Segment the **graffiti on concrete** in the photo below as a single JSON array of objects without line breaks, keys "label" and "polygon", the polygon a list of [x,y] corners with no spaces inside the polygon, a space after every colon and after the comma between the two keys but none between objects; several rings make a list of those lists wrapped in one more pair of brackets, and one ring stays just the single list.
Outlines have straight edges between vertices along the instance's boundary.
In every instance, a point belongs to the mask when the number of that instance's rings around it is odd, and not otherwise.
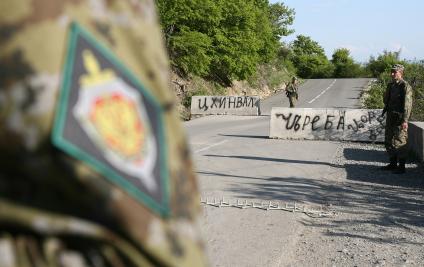
[{"label": "graffiti on concrete", "polygon": [[[206,97],[200,98],[198,100],[198,108],[201,110],[206,111],[210,108],[211,109],[226,109],[249,108],[254,108],[255,106],[255,102],[256,102],[254,97],[246,96],[239,97],[233,96],[216,96],[208,97],[204,96]],[[207,101],[210,99],[212,101]]]},{"label": "graffiti on concrete", "polygon": [[329,109],[329,112],[320,110],[305,110],[301,109],[295,110],[286,110],[283,112],[277,112],[273,114],[284,130],[293,132],[294,135],[298,134],[303,136],[310,132],[314,137],[316,132],[332,133],[342,135],[352,135],[359,134],[363,136],[366,135],[368,140],[373,141],[383,137],[385,125],[385,117],[382,115],[380,110],[351,110],[347,114],[345,110],[335,110]]},{"label": "graffiti on concrete", "polygon": [[258,115],[259,109],[259,96],[193,96],[191,108],[192,114],[226,114],[249,115]]}]

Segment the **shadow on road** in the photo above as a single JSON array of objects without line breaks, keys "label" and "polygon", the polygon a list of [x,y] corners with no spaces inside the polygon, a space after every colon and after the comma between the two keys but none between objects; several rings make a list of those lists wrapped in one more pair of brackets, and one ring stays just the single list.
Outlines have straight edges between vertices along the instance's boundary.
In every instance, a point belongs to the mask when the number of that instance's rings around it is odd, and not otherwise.
[{"label": "shadow on road", "polygon": [[394,238],[390,233],[395,229],[403,229],[414,234],[417,238],[411,239],[396,235],[395,242],[403,244],[424,245],[424,241],[421,237],[424,233],[424,168],[420,164],[408,165],[408,172],[403,175],[397,175],[380,170],[379,167],[384,165],[386,158],[385,150],[363,149],[360,144],[354,144],[350,147],[346,148],[341,151],[343,158],[339,165],[322,162],[249,156],[223,155],[205,155],[209,157],[230,158],[275,162],[303,164],[311,165],[316,164],[332,166],[328,172],[334,177],[318,177],[314,178],[294,177],[285,177],[283,172],[277,176],[269,176],[255,177],[249,175],[213,172],[197,172],[203,176],[225,179],[225,183],[229,185],[227,189],[234,197],[244,199],[258,199],[266,201],[280,201],[284,203],[298,203],[313,206],[320,205],[334,209],[339,215],[334,218],[319,220],[302,217],[301,221],[304,225],[325,229],[325,235],[332,237],[343,237],[375,243],[393,244]]},{"label": "shadow on road", "polygon": [[394,174],[389,171],[384,171],[380,169],[383,166],[388,163],[387,154],[384,150],[363,149],[354,147],[352,148],[346,148],[343,150],[343,154],[346,161],[344,165],[347,176],[347,180],[357,181],[377,184],[410,188],[424,188],[424,167],[419,164],[407,164],[407,173],[400,175]]},{"label": "shadow on road", "polygon": [[[412,188],[424,188],[424,173],[420,167],[408,167],[406,174],[398,175],[400,174],[394,174],[389,171],[384,171],[380,169],[380,166],[361,165],[355,164],[346,164],[345,167],[347,175],[348,180],[364,182],[368,183],[386,185],[399,187]],[[367,172],[366,176],[363,172]]]},{"label": "shadow on road", "polygon": [[222,134],[218,134],[219,136],[230,137],[248,138],[261,139],[269,139],[269,136],[253,135],[238,135]]},{"label": "shadow on road", "polygon": [[[236,178],[230,189],[238,198],[260,199],[288,203],[302,203],[313,206],[318,205],[332,208],[340,214],[336,217],[325,220],[325,222],[315,219],[302,219],[302,223],[306,225],[330,230],[326,231],[326,236],[341,236],[366,240],[370,242],[393,244],[393,238],[387,235],[391,228],[402,228],[419,233],[424,234],[424,220],[423,215],[424,209],[423,188],[416,190],[406,187],[397,187],[374,184],[351,182],[334,183],[334,181],[324,181],[307,179],[299,177],[271,177],[263,178],[244,176],[233,176],[237,178],[252,179],[252,182],[240,184]],[[424,245],[424,241],[420,239],[418,243],[412,240],[397,240],[397,242],[403,243]],[[215,173],[203,173],[203,175],[210,175],[225,176],[225,174]]]},{"label": "shadow on road", "polygon": [[228,158],[232,158],[250,160],[267,161],[271,162],[292,163],[299,164],[320,165],[327,165],[336,168],[343,168],[343,166],[326,162],[313,161],[297,160],[289,159],[275,158],[261,157],[249,156],[229,155],[217,155],[207,154],[206,157]]},{"label": "shadow on road", "polygon": [[[280,201],[291,203],[295,202],[299,203],[303,203],[307,202],[316,205],[326,205],[328,200],[326,196],[328,192],[333,191],[332,185],[319,182],[319,181],[296,177],[260,177],[236,175],[211,172],[197,172],[203,176],[229,177],[233,180],[228,191],[236,193],[235,197],[240,198]],[[242,179],[253,180],[250,182],[244,181],[240,184],[240,178]]]},{"label": "shadow on road", "polygon": [[[353,240],[364,240],[378,244],[401,244],[424,245],[424,241],[422,237],[424,233],[424,211],[423,178],[418,177],[410,178],[406,181],[394,178],[381,178],[380,182],[375,184],[375,180],[367,180],[367,183],[349,182],[332,187],[327,196],[330,203],[339,208],[341,212],[339,216],[324,223],[314,220],[305,219],[301,222],[306,226],[311,226],[325,229],[324,234],[330,237],[345,237],[350,239],[350,242],[356,242]],[[394,233],[402,233],[402,231],[406,231],[416,237],[413,241],[410,234],[407,239]],[[349,179],[352,179],[352,172],[358,171],[352,165],[347,170]],[[387,186],[391,184],[395,186]]]},{"label": "shadow on road", "polygon": [[386,152],[382,150],[372,150],[356,148],[345,148],[343,151],[344,156],[347,160],[356,161],[378,162],[387,162],[388,158]]}]

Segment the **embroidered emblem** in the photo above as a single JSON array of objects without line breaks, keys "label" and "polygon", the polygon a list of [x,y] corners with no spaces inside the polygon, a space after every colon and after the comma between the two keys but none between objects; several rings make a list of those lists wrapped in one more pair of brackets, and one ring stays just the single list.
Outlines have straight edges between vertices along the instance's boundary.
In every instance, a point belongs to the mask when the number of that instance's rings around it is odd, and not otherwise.
[{"label": "embroidered emblem", "polygon": [[67,153],[83,161],[144,204],[162,215],[166,215],[168,211],[168,172],[166,158],[166,145],[163,135],[162,110],[157,102],[137,79],[104,47],[78,25],[73,24],[70,37],[63,84],[60,97],[60,104],[58,108],[53,135],[53,143]]}]

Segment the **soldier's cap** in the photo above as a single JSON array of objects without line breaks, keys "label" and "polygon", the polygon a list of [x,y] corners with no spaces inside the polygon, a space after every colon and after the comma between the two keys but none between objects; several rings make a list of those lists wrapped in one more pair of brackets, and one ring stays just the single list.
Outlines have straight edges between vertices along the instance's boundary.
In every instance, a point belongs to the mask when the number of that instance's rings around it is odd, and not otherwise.
[{"label": "soldier's cap", "polygon": [[404,66],[400,64],[394,64],[391,69],[391,70],[398,71],[404,71]]}]

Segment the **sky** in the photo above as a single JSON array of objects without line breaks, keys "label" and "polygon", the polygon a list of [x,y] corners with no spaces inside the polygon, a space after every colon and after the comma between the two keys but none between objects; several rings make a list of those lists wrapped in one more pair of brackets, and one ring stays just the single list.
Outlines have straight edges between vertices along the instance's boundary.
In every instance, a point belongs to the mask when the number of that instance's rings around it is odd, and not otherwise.
[{"label": "sky", "polygon": [[400,55],[401,59],[414,60],[424,60],[424,1],[420,0],[303,0],[270,0],[270,3],[282,2],[287,6],[294,9],[296,13],[294,22],[291,27],[295,32],[281,40],[288,43],[296,39],[296,35],[305,35],[310,37],[324,48],[326,55],[330,60],[334,51],[339,48],[348,48],[354,60],[360,63],[368,62],[370,56],[376,57],[384,51],[401,51]]}]

